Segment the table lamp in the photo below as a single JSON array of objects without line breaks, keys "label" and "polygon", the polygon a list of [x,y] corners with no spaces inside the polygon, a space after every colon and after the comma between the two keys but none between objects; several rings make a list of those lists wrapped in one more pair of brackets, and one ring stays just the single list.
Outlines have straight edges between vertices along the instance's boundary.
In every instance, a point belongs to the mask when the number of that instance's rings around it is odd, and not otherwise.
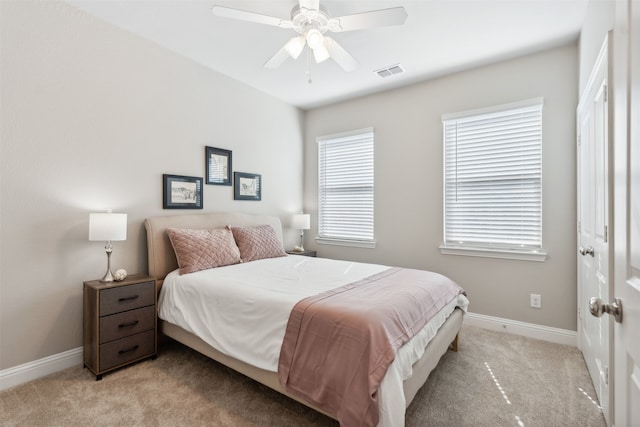
[{"label": "table lamp", "polygon": [[107,270],[104,276],[100,281],[103,282],[114,282],[114,277],[111,271],[110,261],[112,250],[111,241],[121,241],[126,240],[127,226],[127,214],[117,213],[112,213],[110,209],[105,213],[90,213],[89,224],[89,241],[106,241],[105,249],[107,256]]},{"label": "table lamp", "polygon": [[305,214],[302,213],[293,215],[292,224],[292,228],[300,230],[300,246],[294,247],[294,251],[301,252],[305,250],[303,246],[303,242],[304,230],[310,229],[310,214]]}]

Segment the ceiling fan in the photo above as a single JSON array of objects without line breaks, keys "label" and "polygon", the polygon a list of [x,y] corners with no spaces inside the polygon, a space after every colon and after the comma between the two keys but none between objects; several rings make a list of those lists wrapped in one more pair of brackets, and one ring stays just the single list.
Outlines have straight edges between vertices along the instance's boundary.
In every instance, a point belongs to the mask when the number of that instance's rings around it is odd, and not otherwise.
[{"label": "ceiling fan", "polygon": [[291,19],[285,19],[216,5],[211,9],[214,15],[221,17],[246,21],[279,27],[285,29],[292,29],[299,34],[292,38],[263,65],[268,68],[277,68],[289,58],[297,59],[307,45],[312,52],[316,62],[320,63],[331,58],[342,68],[348,72],[357,68],[358,64],[354,57],[350,54],[332,38],[325,35],[326,32],[341,32],[358,30],[381,26],[401,25],[405,22],[407,15],[404,7],[397,7],[371,11],[338,17],[330,17],[324,8],[320,7],[319,0],[299,0],[299,4],[295,5],[291,12]]}]

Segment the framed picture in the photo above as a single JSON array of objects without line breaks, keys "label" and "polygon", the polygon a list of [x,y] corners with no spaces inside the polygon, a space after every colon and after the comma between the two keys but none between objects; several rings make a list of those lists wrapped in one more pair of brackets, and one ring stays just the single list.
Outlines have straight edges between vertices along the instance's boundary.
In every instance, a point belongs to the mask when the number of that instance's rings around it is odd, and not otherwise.
[{"label": "framed picture", "polygon": [[206,184],[221,185],[232,185],[231,179],[232,163],[232,151],[213,147],[205,146],[206,172]]},{"label": "framed picture", "polygon": [[163,174],[163,209],[203,209],[203,199],[202,178],[198,177],[182,176]]},{"label": "framed picture", "polygon": [[261,201],[261,175],[257,174],[238,172],[234,172],[234,200],[254,200]]}]

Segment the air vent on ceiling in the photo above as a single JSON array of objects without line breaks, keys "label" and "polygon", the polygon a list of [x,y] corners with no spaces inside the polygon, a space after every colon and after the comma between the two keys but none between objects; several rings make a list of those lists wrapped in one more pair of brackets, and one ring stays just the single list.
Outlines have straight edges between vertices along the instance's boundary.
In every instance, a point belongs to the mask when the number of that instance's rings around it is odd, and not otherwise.
[{"label": "air vent on ceiling", "polygon": [[373,71],[381,78],[385,78],[394,75],[399,74],[404,72],[404,70],[400,64],[397,64]]}]

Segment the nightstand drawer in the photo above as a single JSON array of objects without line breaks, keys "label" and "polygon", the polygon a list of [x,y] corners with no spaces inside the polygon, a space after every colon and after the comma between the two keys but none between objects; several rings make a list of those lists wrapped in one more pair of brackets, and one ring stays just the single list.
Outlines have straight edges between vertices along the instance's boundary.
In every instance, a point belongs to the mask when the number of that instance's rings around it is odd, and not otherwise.
[{"label": "nightstand drawer", "polygon": [[103,316],[134,309],[155,304],[155,292],[156,290],[154,281],[140,283],[124,286],[120,286],[109,289],[103,289],[100,293],[100,303],[99,315]]},{"label": "nightstand drawer", "polygon": [[100,366],[99,370],[102,371],[151,355],[155,352],[155,331],[151,330],[99,346],[100,347]]},{"label": "nightstand drawer", "polygon": [[154,329],[154,324],[156,315],[154,305],[142,308],[128,311],[103,317],[100,318],[100,338],[99,343],[102,344],[132,335],[148,330]]}]

